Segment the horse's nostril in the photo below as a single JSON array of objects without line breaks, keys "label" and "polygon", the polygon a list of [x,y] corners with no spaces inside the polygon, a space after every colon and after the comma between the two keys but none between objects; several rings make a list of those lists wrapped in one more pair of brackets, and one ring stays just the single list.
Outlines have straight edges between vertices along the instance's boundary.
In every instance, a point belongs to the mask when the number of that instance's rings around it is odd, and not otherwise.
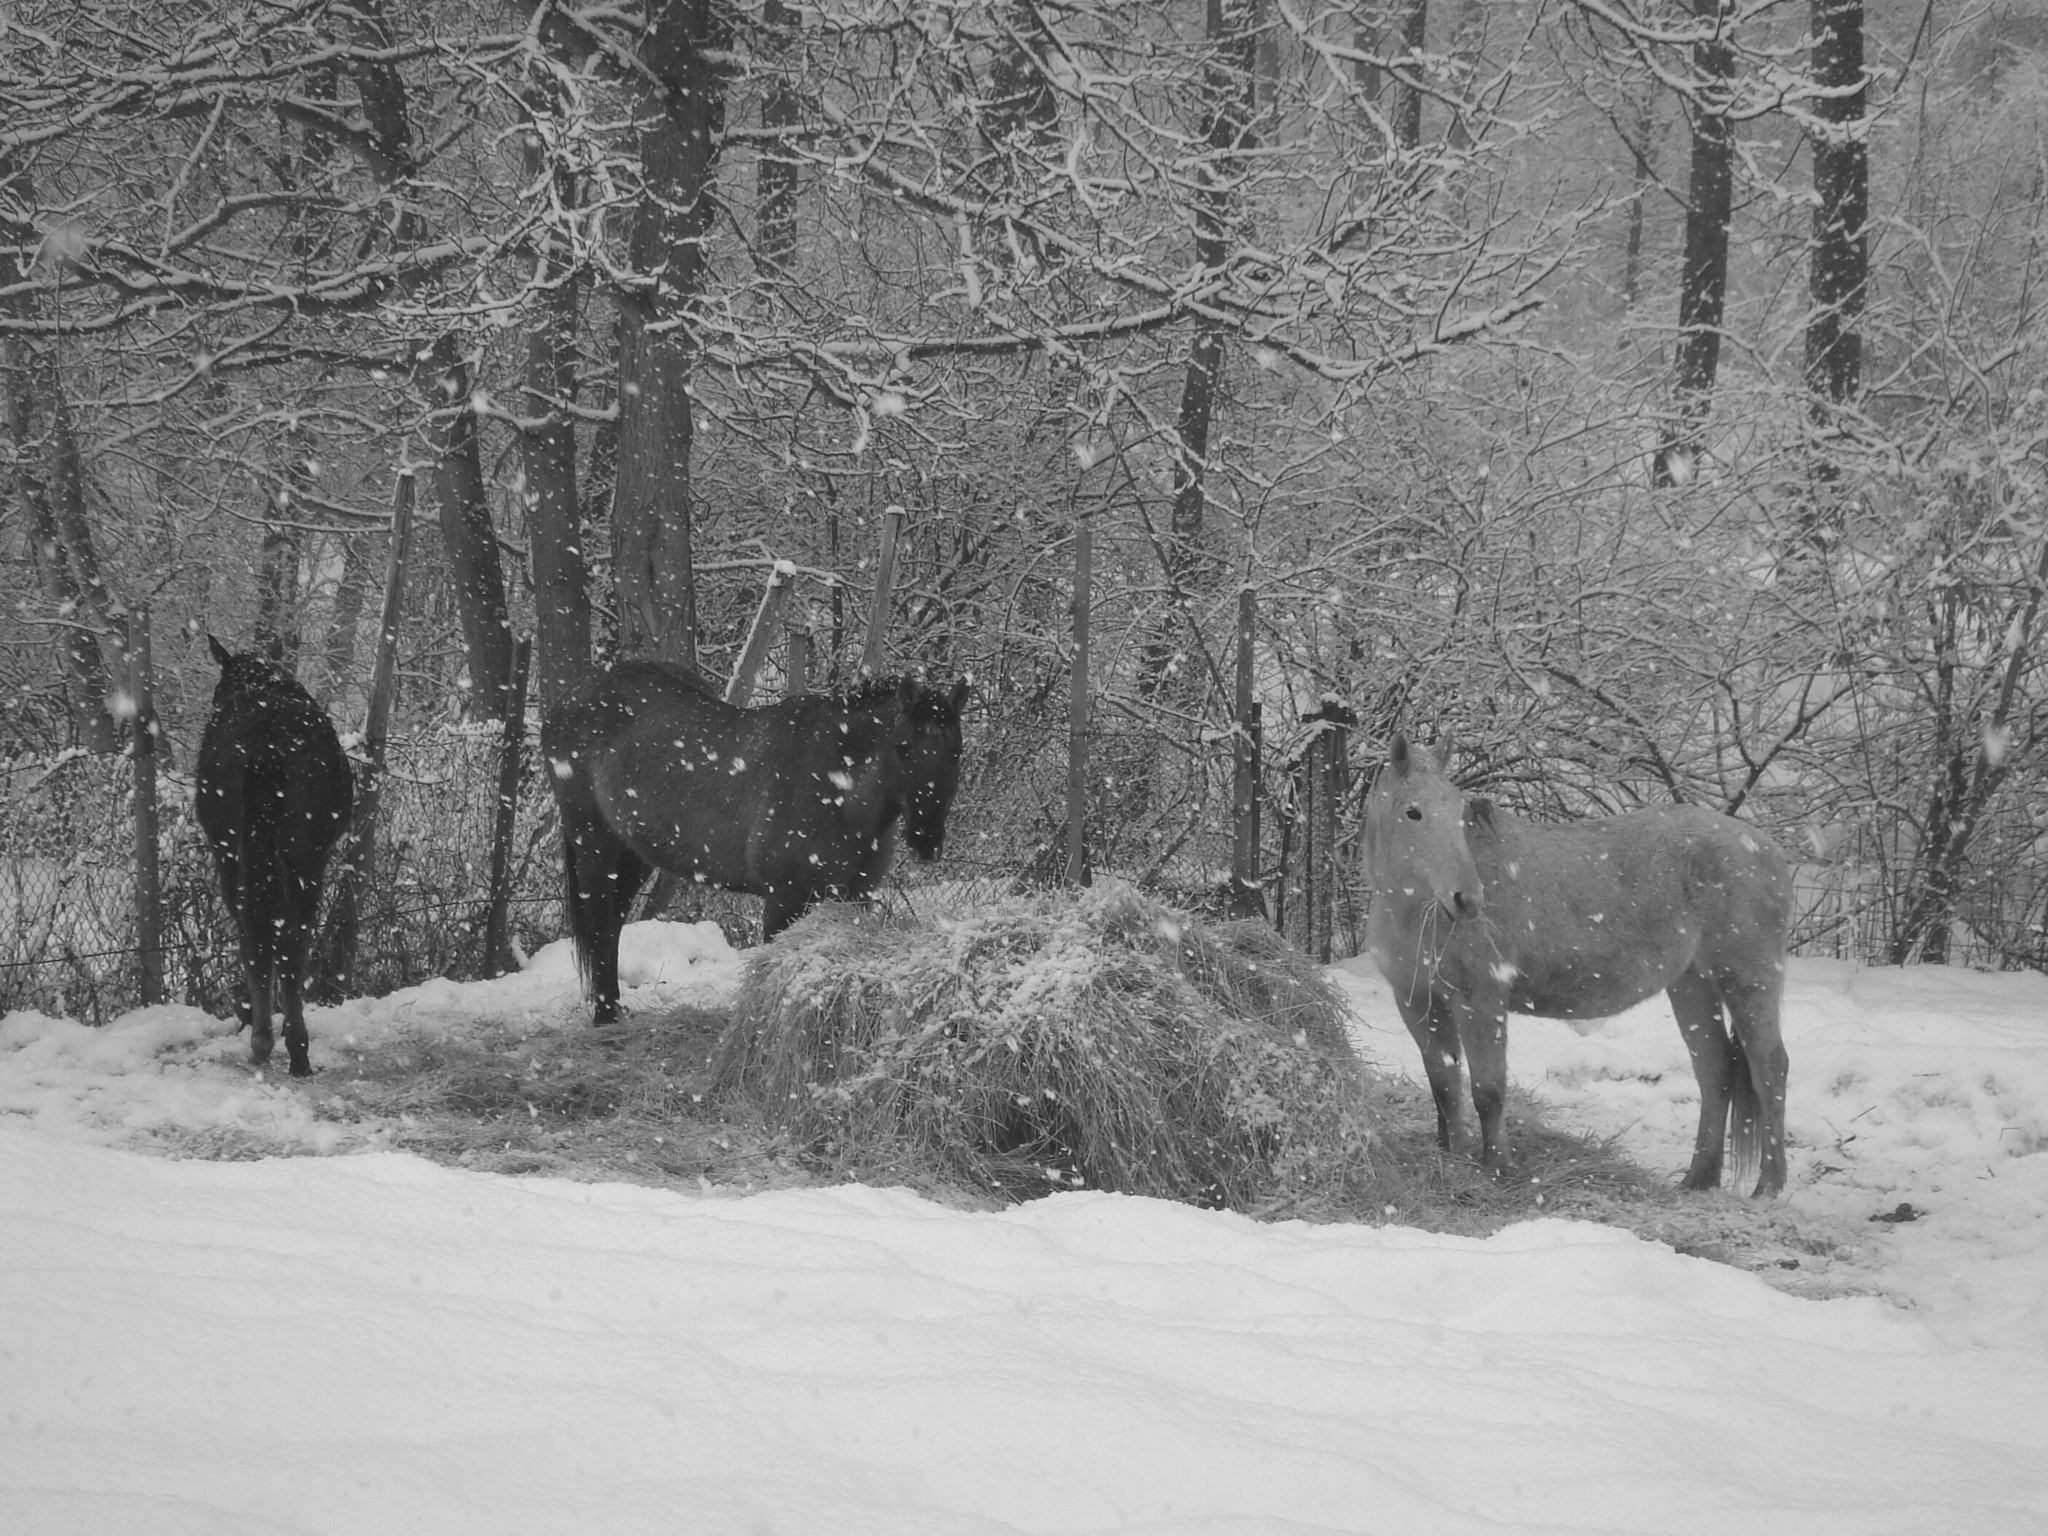
[{"label": "horse's nostril", "polygon": [[1469,918],[1477,914],[1479,907],[1479,901],[1463,891],[1453,892],[1452,903],[1454,915],[1460,918]]}]

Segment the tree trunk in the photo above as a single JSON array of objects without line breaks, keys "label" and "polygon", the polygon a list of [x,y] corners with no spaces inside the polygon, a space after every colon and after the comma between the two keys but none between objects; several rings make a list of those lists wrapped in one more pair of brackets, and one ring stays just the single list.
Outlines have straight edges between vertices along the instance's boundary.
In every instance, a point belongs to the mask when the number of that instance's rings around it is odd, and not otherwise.
[{"label": "tree trunk", "polygon": [[[84,597],[66,555],[48,493],[47,454],[38,439],[43,429],[36,421],[39,397],[46,400],[55,386],[54,372],[34,361],[27,345],[9,340],[0,354],[0,408],[13,452],[13,468],[7,491],[29,527],[28,545],[48,612],[61,619],[85,616]],[[92,626],[82,623],[58,623],[53,629],[73,739],[93,752],[110,752],[117,746],[117,730],[107,706],[111,683],[102,648]]]},{"label": "tree trunk", "polygon": [[642,87],[636,112],[643,192],[634,215],[628,258],[636,281],[620,298],[618,469],[612,523],[620,650],[625,654],[651,654],[695,668],[696,623],[690,501],[693,424],[689,393],[696,347],[686,322],[704,281],[703,239],[711,217],[716,138],[723,121],[723,78],[712,56],[723,43],[712,0],[666,0],[652,14],[639,57],[654,79]]},{"label": "tree trunk", "polygon": [[512,869],[511,861],[525,741],[525,712],[532,643],[524,638],[517,643],[512,673],[506,688],[507,706],[500,746],[498,790],[493,819],[482,971],[486,977],[508,974],[519,967],[511,942],[510,902]]},{"label": "tree trunk", "polygon": [[1694,65],[1702,79],[1715,83],[1688,104],[1693,137],[1674,379],[1675,416],[1654,465],[1654,482],[1667,487],[1689,477],[1696,458],[1716,379],[1727,286],[1729,227],[1732,212],[1734,128],[1725,112],[1726,86],[1735,75],[1735,56],[1723,33],[1734,0],[1691,0],[1695,19],[1716,24],[1713,37],[1694,46]]},{"label": "tree trunk", "polygon": [[[1412,151],[1420,146],[1423,97],[1421,90],[1403,86],[1397,98],[1392,120],[1395,143],[1398,148]],[[1401,53],[1409,68],[1420,76],[1421,70],[1420,56],[1426,47],[1428,9],[1427,0],[1409,0],[1400,31]]]},{"label": "tree trunk", "polygon": [[336,862],[332,918],[320,968],[320,994],[329,1001],[342,995],[354,979],[362,894],[373,871],[376,830],[383,782],[388,724],[397,687],[396,649],[410,554],[410,539],[416,495],[413,474],[402,471],[395,483],[380,626],[368,691],[362,745],[364,760],[358,771],[350,827]]},{"label": "tree trunk", "polygon": [[[549,226],[542,235],[533,270],[536,308],[528,341],[525,415],[532,423],[521,434],[522,467],[529,512],[538,686],[544,716],[592,669],[592,623],[577,481],[577,449],[573,420],[564,407],[577,397],[576,322],[583,277],[561,232]],[[558,175],[557,193],[565,207],[574,205],[575,188]],[[544,163],[537,143],[527,159],[529,178],[539,175]]]},{"label": "tree trunk", "polygon": [[[1151,695],[1166,676],[1192,594],[1213,581],[1215,562],[1203,545],[1211,437],[1221,387],[1227,331],[1223,325],[1198,320],[1177,415],[1170,532],[1161,553],[1169,610],[1156,637],[1146,645],[1139,682],[1141,694]],[[1254,108],[1256,27],[1250,0],[1207,0],[1206,29],[1210,58],[1203,75],[1204,135],[1208,150],[1195,199],[1195,258],[1205,279],[1221,272],[1228,258],[1232,207],[1231,188],[1237,158],[1254,147],[1250,124]]]},{"label": "tree trunk", "polygon": [[322,666],[326,677],[326,702],[331,705],[339,701],[347,687],[353,664],[358,628],[366,599],[369,570],[365,556],[366,534],[344,534],[339,540],[342,565],[321,649]]},{"label": "tree trunk", "polygon": [[504,718],[513,654],[502,566],[487,497],[468,359],[455,357],[453,339],[445,337],[433,351],[441,406],[428,430],[438,452],[434,474],[444,554],[449,566],[461,621],[470,686],[466,714],[473,719]]},{"label": "tree trunk", "polygon": [[[1813,134],[1814,237],[1809,276],[1811,314],[1805,338],[1805,373],[1813,425],[1823,434],[1831,426],[1834,409],[1850,404],[1859,392],[1861,371],[1861,323],[1868,277],[1868,160],[1862,131],[1865,108],[1864,69],[1864,9],[1862,0],[1812,0],[1813,84],[1835,93],[1814,101],[1814,113],[1821,126]],[[1839,466],[1817,443],[1813,468],[1820,492],[1808,510],[1807,541],[1819,544],[1840,531],[1840,507],[1827,489],[1839,476]]]}]

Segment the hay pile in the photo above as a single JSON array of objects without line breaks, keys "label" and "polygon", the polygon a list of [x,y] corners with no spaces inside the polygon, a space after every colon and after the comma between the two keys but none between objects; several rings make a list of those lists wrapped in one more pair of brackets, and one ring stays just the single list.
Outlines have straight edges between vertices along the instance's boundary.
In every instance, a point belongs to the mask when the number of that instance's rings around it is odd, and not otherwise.
[{"label": "hay pile", "polygon": [[1016,900],[936,925],[833,907],[813,913],[752,959],[712,1067],[713,1093],[754,1102],[767,1118],[840,1168],[882,1171],[930,1158],[977,1187],[1017,1196],[1072,1184],[1250,1210],[1340,1186],[1364,1164],[1370,1135],[1340,998],[1316,969],[1261,923],[1205,924],[1116,882],[1089,889]]}]

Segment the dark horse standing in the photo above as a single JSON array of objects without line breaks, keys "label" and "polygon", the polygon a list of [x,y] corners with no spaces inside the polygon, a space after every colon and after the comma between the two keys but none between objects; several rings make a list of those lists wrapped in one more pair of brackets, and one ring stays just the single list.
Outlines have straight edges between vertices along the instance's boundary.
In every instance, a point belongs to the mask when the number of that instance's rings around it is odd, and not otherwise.
[{"label": "dark horse standing", "polygon": [[633,659],[578,687],[544,722],[541,739],[560,811],[569,923],[600,1024],[618,1017],[618,941],[630,905],[652,868],[764,898],[763,938],[772,938],[816,901],[866,897],[890,867],[898,822],[914,856],[937,859],[958,778],[966,681],[939,691],[910,678],[869,681],[849,698],[805,694],[753,710],[730,705],[684,667]]},{"label": "dark horse standing", "polygon": [[351,770],[328,715],[280,663],[252,653],[232,654],[210,636],[211,653],[222,669],[201,744],[196,770],[197,814],[215,856],[224,901],[236,924],[247,991],[236,1010],[251,1029],[251,1060],[263,1066],[273,1051],[272,1008],[280,991],[291,1076],[311,1075],[302,993],[305,964],[327,859],[351,814],[353,790]]},{"label": "dark horse standing", "polygon": [[1558,826],[1532,826],[1458,790],[1447,776],[1448,746],[1429,753],[1397,735],[1366,803],[1365,852],[1373,900],[1366,939],[1421,1053],[1439,1116],[1439,1143],[1447,1150],[1467,1137],[1458,1087],[1461,1057],[1469,1073],[1484,1166],[1498,1174],[1506,1164],[1502,1132],[1508,1011],[1558,1018],[1605,1018],[1665,989],[1691,1058],[1702,1104],[1687,1189],[1716,1188],[1732,1125],[1734,1187],[1774,1196],[1785,1184],[1784,1118],[1787,1065],[1779,1019],[1792,891],[1787,865],[1763,834],[1739,821],[1697,806],[1671,806]]}]

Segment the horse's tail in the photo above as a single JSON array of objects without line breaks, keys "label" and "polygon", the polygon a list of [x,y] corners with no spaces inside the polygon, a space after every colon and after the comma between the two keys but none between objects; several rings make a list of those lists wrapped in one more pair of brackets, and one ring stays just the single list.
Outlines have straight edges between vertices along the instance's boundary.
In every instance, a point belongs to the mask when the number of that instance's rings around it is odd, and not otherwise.
[{"label": "horse's tail", "polygon": [[559,837],[563,868],[563,901],[579,978],[585,993],[589,993],[593,985],[593,947],[595,935],[593,916],[582,896],[576,870],[576,852],[577,834],[572,828],[572,819],[564,806]]},{"label": "horse's tail", "polygon": [[1763,1106],[1746,1044],[1737,1033],[1728,1088],[1729,1139],[1729,1168],[1724,1187],[1745,1196],[1755,1188],[1762,1168],[1766,1130]]},{"label": "horse's tail", "polygon": [[249,948],[262,964],[266,976],[274,972],[279,946],[279,923],[284,914],[285,884],[288,877],[284,862],[283,841],[285,815],[283,798],[271,773],[253,772],[244,775],[240,858],[240,917],[248,935]]},{"label": "horse's tail", "polygon": [[597,953],[611,916],[609,899],[617,895],[606,887],[617,883],[617,873],[608,867],[616,861],[605,856],[614,841],[584,783],[558,777],[559,837],[562,860],[564,909],[580,979],[586,995],[594,996],[597,983]]}]

